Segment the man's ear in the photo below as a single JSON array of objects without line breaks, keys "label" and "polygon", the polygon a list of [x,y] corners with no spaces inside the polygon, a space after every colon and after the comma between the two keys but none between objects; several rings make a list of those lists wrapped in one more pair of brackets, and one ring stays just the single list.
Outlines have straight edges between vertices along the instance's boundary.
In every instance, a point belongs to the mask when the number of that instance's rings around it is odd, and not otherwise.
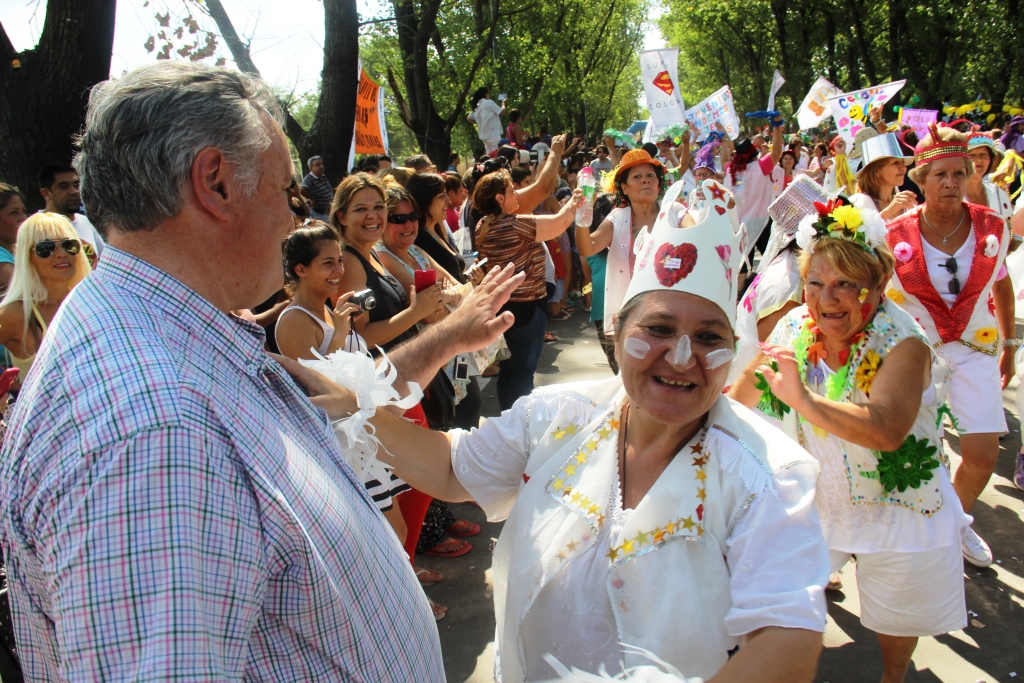
[{"label": "man's ear", "polygon": [[209,213],[226,221],[230,214],[228,203],[238,191],[234,167],[228,163],[221,150],[211,146],[202,148],[193,160],[190,177],[192,189],[200,206]]}]

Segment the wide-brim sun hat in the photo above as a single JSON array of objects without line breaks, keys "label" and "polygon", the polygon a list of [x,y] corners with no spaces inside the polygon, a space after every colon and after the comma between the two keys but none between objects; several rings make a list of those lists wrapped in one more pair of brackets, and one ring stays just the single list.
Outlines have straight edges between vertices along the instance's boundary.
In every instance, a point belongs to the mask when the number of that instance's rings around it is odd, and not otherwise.
[{"label": "wide-brim sun hat", "polygon": [[864,143],[880,135],[876,129],[871,127],[864,127],[858,131],[854,137],[852,147],[847,155],[851,159],[858,159],[862,157]]},{"label": "wide-brim sun hat", "polygon": [[627,151],[621,158],[619,164],[615,167],[611,173],[606,174],[605,191],[614,193],[617,185],[620,180],[620,176],[623,172],[640,165],[648,164],[654,166],[655,168],[664,170],[662,164],[658,159],[654,158],[645,150],[639,148]]}]

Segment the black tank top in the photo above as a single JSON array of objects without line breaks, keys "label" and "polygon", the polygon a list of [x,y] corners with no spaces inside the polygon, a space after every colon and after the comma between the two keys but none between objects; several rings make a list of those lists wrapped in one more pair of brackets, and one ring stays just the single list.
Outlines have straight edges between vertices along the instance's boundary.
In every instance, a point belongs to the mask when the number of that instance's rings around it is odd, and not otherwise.
[{"label": "black tank top", "polygon": [[[381,275],[357,250],[345,245],[345,251],[356,256],[362,265],[366,275],[366,288],[372,290],[376,299],[376,307],[368,311],[369,321],[376,322],[389,319],[409,307],[408,299],[404,290],[399,281],[389,274]],[[380,345],[385,351],[389,351],[394,346],[415,336],[418,331],[414,325],[390,341]],[[374,253],[374,259],[383,269],[383,266]]]}]

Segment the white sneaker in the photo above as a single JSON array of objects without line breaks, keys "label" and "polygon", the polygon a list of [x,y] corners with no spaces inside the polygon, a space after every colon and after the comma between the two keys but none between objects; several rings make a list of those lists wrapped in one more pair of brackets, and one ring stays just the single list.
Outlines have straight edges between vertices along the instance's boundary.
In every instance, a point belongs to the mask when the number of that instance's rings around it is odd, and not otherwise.
[{"label": "white sneaker", "polygon": [[987,567],[991,565],[993,561],[993,556],[989,546],[970,526],[963,528],[961,543],[963,555],[967,561],[977,567]]}]

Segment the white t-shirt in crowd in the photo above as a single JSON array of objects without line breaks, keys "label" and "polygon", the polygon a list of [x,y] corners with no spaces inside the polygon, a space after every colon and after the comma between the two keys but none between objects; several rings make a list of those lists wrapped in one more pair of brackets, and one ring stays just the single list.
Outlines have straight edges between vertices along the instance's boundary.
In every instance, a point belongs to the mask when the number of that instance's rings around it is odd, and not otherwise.
[{"label": "white t-shirt in crowd", "polygon": [[502,136],[502,127],[500,118],[501,112],[501,107],[492,100],[484,98],[480,100],[476,108],[473,113],[473,117],[477,124],[478,135],[481,140],[499,140]]},{"label": "white t-shirt in crowd", "polygon": [[590,163],[590,167],[596,172],[596,176],[599,186],[605,174],[613,170],[614,166],[609,158],[603,160],[595,159]]},{"label": "white t-shirt in crowd", "polygon": [[[950,256],[940,251],[922,239],[921,242],[930,280],[937,291],[948,306],[952,307],[958,295],[950,293],[948,286],[954,276],[945,266]],[[971,230],[967,239],[961,247],[953,256],[957,263],[957,271],[956,276],[962,290],[969,277],[977,241],[975,233]]]},{"label": "white t-shirt in crowd", "polygon": [[105,242],[96,229],[85,215],[76,213],[72,222],[76,232],[80,239],[92,245],[95,251],[97,258],[100,258],[105,247]]},{"label": "white t-shirt in crowd", "polygon": [[749,164],[743,172],[737,174],[737,180],[733,182],[732,175],[727,168],[725,176],[725,185],[733,194],[737,204],[738,218],[747,228],[748,244],[754,245],[768,222],[768,206],[776,199],[783,189],[784,179],[784,170],[774,162],[769,154]]}]

